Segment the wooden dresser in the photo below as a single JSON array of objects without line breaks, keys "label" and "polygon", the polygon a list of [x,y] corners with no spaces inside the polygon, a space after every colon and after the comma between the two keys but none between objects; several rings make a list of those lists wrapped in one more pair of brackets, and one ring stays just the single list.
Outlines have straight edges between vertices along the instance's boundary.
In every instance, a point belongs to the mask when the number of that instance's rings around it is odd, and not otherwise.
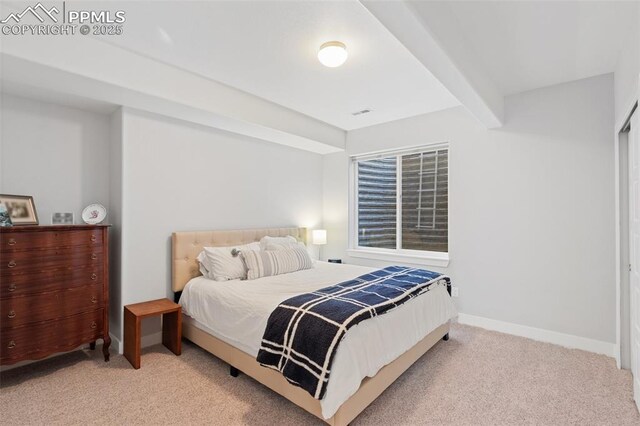
[{"label": "wooden dresser", "polygon": [[94,349],[96,340],[103,339],[103,352],[105,361],[109,360],[109,349],[110,344],[108,314],[108,225],[72,225],[68,226],[28,226],[0,227],[0,365],[11,364],[24,360],[40,359],[54,353],[68,351],[87,343]]}]

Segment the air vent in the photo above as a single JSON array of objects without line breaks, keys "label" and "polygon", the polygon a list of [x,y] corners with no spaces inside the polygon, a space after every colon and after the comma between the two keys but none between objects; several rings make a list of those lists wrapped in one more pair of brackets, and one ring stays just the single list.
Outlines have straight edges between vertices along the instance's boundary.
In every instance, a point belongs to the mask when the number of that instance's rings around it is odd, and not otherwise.
[{"label": "air vent", "polygon": [[357,116],[365,114],[372,112],[373,111],[369,109],[366,109],[352,113],[353,116]]}]

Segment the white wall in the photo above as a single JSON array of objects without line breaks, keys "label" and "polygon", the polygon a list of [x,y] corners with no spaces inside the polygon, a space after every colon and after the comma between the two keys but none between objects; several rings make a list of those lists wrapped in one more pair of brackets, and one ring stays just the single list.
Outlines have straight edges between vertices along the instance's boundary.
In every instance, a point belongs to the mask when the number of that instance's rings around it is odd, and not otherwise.
[{"label": "white wall", "polygon": [[613,133],[614,107],[612,74],[508,96],[505,100],[506,125],[498,130],[486,130],[462,107],[348,132],[347,153],[330,154],[324,157],[324,225],[328,231],[328,244],[323,250],[324,257],[340,257],[350,263],[381,266],[385,263],[347,257],[347,249],[348,155],[446,141],[450,142],[450,265],[445,270],[460,289],[459,310],[464,313],[574,335],[605,342],[615,342],[614,188]]},{"label": "white wall", "polygon": [[[486,131],[463,107],[349,132],[348,154],[447,140],[451,142],[451,263],[447,271],[460,289],[459,308],[465,313],[611,342],[615,340],[613,208],[613,80],[608,75],[524,93],[506,98],[507,125],[501,130]],[[330,241],[323,249],[324,257],[341,257],[352,263],[382,264],[347,258],[347,153],[321,156],[151,114],[130,110],[110,116],[3,94],[1,107],[0,192],[34,195],[42,223],[49,223],[52,211],[73,211],[77,216],[86,204],[97,201],[109,207],[113,249],[123,252],[122,264],[112,269],[112,334],[121,338],[122,305],[170,295],[169,236],[175,230],[301,225],[319,227],[323,214]],[[531,265],[539,266],[548,278],[541,278]],[[149,334],[158,330],[155,322],[146,330]]]},{"label": "white wall", "polygon": [[0,193],[33,195],[40,224],[51,225],[51,213],[56,212],[74,212],[76,223],[83,223],[80,216],[84,207],[91,203],[97,202],[109,207],[109,117],[105,114],[100,114],[43,102],[2,94],[0,108],[3,119],[0,135],[2,142],[0,156]]},{"label": "white wall", "polygon": [[[315,227],[321,223],[322,207],[322,156],[229,133],[157,115],[125,108],[123,120],[123,183],[122,264],[122,305],[164,297],[172,297],[170,275],[170,236],[173,231],[291,226]],[[147,327],[146,334],[158,331],[157,326]]]},{"label": "white wall", "polygon": [[[638,100],[640,73],[640,3],[636,4],[638,18],[634,27],[630,29],[629,36],[620,53],[614,75],[615,83],[615,97],[616,125],[620,126],[627,116],[633,103]],[[616,131],[620,131],[619,127]]]},{"label": "white wall", "polygon": [[[0,112],[2,119],[0,154],[0,193],[33,194],[41,224],[49,224],[52,211],[74,211],[78,223],[83,208],[91,202],[100,202],[108,208],[108,221],[111,225],[110,331],[117,344],[122,342],[123,305],[164,297],[174,298],[170,288],[170,236],[173,231],[184,230],[292,226],[320,227],[322,211],[322,156],[166,117],[125,108],[108,115],[3,94]],[[159,331],[159,320],[149,320],[143,326],[143,333],[148,337]],[[146,343],[155,343],[152,336]]]}]

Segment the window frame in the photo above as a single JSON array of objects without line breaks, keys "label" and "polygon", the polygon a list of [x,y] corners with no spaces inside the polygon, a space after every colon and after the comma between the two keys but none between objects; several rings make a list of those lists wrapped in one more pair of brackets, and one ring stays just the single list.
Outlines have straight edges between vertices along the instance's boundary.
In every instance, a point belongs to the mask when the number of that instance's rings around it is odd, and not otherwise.
[{"label": "window frame", "polygon": [[447,191],[449,201],[450,199],[451,148],[448,142],[441,142],[403,149],[389,150],[350,156],[349,161],[349,242],[347,254],[352,257],[376,260],[405,262],[430,266],[447,267],[449,263],[450,241],[449,241],[451,226],[448,201],[447,215],[448,219],[447,238],[449,247],[447,252],[442,252],[397,248],[393,249],[358,246],[358,162],[380,158],[396,157],[396,247],[402,247],[402,156],[429,151],[448,150]]}]

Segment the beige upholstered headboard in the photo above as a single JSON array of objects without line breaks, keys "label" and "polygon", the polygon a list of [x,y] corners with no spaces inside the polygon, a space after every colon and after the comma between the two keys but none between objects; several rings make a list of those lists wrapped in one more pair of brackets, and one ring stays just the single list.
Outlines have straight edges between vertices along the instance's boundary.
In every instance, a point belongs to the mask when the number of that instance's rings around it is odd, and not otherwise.
[{"label": "beige upholstered headboard", "polygon": [[173,292],[182,291],[189,280],[200,275],[199,267],[196,259],[203,247],[230,246],[256,242],[265,236],[286,236],[290,235],[305,243],[307,239],[307,228],[292,227],[290,228],[271,228],[240,230],[223,230],[178,232],[172,233],[172,288]]}]

